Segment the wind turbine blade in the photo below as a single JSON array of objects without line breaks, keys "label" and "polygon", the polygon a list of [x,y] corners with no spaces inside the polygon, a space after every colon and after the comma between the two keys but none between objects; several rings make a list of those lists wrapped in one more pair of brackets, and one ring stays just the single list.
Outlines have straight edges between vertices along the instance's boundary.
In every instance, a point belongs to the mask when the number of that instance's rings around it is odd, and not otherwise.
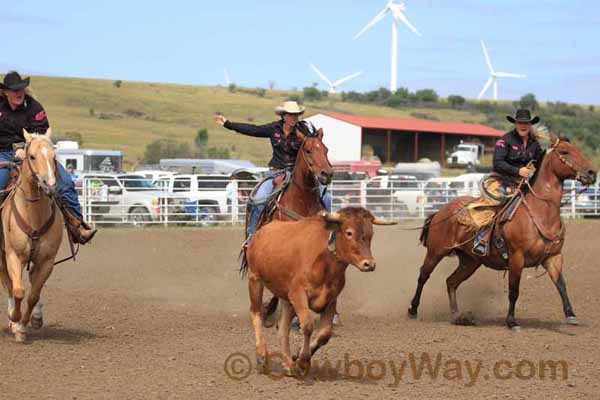
[{"label": "wind turbine blade", "polygon": [[519,74],[500,72],[496,72],[498,73],[494,73],[494,76],[504,78],[525,78],[528,76],[523,74]]},{"label": "wind turbine blade", "polygon": [[334,86],[332,82],[314,65],[312,64],[310,64],[310,66],[317,75],[331,87]]},{"label": "wind turbine blade", "polygon": [[361,31],[354,36],[353,40],[355,40],[358,38],[384,18],[389,9],[387,5],[386,6],[386,7],[371,20]]},{"label": "wind turbine blade", "polygon": [[491,61],[485,45],[483,40],[481,40],[481,43],[486,62],[490,71],[490,73],[494,73]]},{"label": "wind turbine blade", "polygon": [[422,36],[420,32],[410,23],[406,17],[399,9],[394,7],[393,9],[392,7],[392,12],[394,16],[395,19],[402,22],[412,31],[418,36]]},{"label": "wind turbine blade", "polygon": [[338,86],[344,83],[361,75],[362,75],[362,71],[360,72],[358,72],[344,78],[342,78],[334,82],[333,86],[337,87]]},{"label": "wind turbine blade", "polygon": [[230,79],[227,69],[224,69],[225,81],[226,85],[229,86],[231,82]]},{"label": "wind turbine blade", "polygon": [[491,76],[486,82],[483,87],[483,88],[479,94],[477,99],[481,99],[485,93],[489,88],[491,85],[493,81],[493,79]]}]

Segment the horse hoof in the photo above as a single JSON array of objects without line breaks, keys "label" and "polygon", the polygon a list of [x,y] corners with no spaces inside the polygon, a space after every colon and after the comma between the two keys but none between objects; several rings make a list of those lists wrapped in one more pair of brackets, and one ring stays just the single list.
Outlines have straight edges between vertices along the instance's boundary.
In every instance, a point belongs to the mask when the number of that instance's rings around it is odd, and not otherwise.
[{"label": "horse hoof", "polygon": [[42,328],[43,324],[43,317],[39,317],[39,318],[32,317],[31,322],[31,327],[34,329],[38,330]]},{"label": "horse hoof", "polygon": [[262,356],[258,356],[257,354],[256,358],[257,372],[260,374],[266,374],[268,369],[266,358]]},{"label": "horse hoof", "polygon": [[15,335],[15,341],[18,343],[24,343],[26,340],[26,334],[21,332],[16,332]]},{"label": "horse hoof", "polygon": [[566,323],[570,325],[579,325],[579,323],[576,317],[574,316],[570,316],[566,318]]},{"label": "horse hoof", "polygon": [[417,311],[412,309],[413,308],[409,308],[408,311],[408,315],[409,319],[416,319],[417,317]]},{"label": "horse hoof", "polygon": [[465,326],[474,326],[475,324],[475,320],[473,314],[470,312],[466,312],[460,314],[453,319],[452,323],[456,325]]},{"label": "horse hoof", "polygon": [[269,328],[273,327],[277,322],[278,325],[278,321],[277,314],[276,312],[272,313],[272,314],[265,317],[263,323],[264,327]]},{"label": "horse hoof", "polygon": [[510,327],[511,331],[516,333],[521,331],[521,326],[517,325]]}]

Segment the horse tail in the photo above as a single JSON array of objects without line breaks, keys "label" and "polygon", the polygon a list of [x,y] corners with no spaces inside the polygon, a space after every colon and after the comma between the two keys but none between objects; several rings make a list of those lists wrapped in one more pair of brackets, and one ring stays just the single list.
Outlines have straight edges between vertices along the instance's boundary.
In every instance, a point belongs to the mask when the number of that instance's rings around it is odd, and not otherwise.
[{"label": "horse tail", "polygon": [[426,247],[426,244],[429,232],[430,225],[433,218],[436,214],[435,213],[426,218],[426,219],[423,225],[420,237],[419,239],[421,244]]},{"label": "horse tail", "polygon": [[279,298],[275,296],[273,296],[269,302],[265,305],[263,307],[263,319],[267,319],[269,317],[276,311],[278,304]]}]

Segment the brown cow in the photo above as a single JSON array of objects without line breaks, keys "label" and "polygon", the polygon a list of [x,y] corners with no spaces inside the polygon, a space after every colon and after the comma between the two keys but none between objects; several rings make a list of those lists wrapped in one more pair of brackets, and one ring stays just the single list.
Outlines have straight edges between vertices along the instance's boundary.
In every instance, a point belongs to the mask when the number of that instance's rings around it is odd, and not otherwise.
[{"label": "brown cow", "polygon": [[[258,367],[268,368],[267,349],[263,333],[262,298],[265,285],[283,303],[278,332],[283,353],[283,367],[289,375],[296,373],[290,353],[289,338],[290,322],[295,311],[299,318],[304,340],[298,359],[298,367],[306,372],[309,368],[311,356],[322,346],[327,343],[332,333],[332,322],[336,307],[336,300],[345,285],[345,270],[350,263],[361,271],[367,272],[375,270],[375,260],[371,254],[370,246],[373,234],[373,225],[390,225],[395,223],[375,217],[365,208],[349,207],[333,213],[322,212],[313,217],[291,222],[275,221],[262,227],[255,235],[247,251],[247,262],[242,262],[242,272],[248,271],[251,319],[255,330]],[[310,310],[320,313],[319,329],[315,340],[310,341],[313,330],[313,320]],[[329,251],[327,244],[329,232],[336,229],[335,252]]]}]

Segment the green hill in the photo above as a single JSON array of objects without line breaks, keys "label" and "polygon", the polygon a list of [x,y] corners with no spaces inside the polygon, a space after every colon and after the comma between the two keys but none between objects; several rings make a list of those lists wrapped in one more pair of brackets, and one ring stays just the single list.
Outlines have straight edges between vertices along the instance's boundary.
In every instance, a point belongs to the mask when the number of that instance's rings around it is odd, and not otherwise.
[{"label": "green hill", "polygon": [[[158,139],[169,138],[192,145],[198,129],[207,128],[209,136],[209,146],[220,146],[229,148],[232,158],[248,159],[260,165],[267,163],[270,153],[269,144],[266,140],[247,137],[226,130],[214,124],[211,118],[215,112],[221,112],[231,120],[256,123],[266,123],[276,119],[272,109],[279,103],[298,92],[238,88],[233,94],[228,88],[124,81],[118,87],[113,80],[105,80],[32,76],[32,91],[46,108],[54,132],[63,135],[81,135],[84,148],[117,149],[125,152],[125,168],[131,168],[142,161],[146,144]],[[442,120],[484,123],[488,122],[488,115],[476,109],[460,110],[438,107],[408,108],[394,108],[346,102],[338,95],[329,95],[324,101],[305,101],[308,115],[321,111],[336,111],[383,116],[432,118]]]},{"label": "green hill", "polygon": [[[263,98],[256,94],[241,92],[242,87],[232,94],[227,88],[138,82],[122,82],[121,87],[116,87],[113,81],[106,80],[33,76],[31,89],[47,110],[54,132],[64,135],[79,133],[83,139],[83,148],[117,149],[125,151],[125,167],[131,167],[141,161],[147,144],[157,139],[166,138],[193,143],[198,128],[208,128],[209,146],[227,146],[233,158],[247,159],[259,164],[265,164],[270,154],[268,141],[236,134],[214,124],[211,118],[215,112],[222,112],[231,120],[256,123],[266,123],[275,119],[273,108],[294,93],[287,91],[267,90]],[[332,96],[325,101],[305,102],[308,114],[329,110],[385,116],[410,117],[412,113],[426,113],[443,120],[477,122],[485,121],[485,116],[478,112],[421,109],[399,110],[383,107],[342,102],[338,96]]]}]

